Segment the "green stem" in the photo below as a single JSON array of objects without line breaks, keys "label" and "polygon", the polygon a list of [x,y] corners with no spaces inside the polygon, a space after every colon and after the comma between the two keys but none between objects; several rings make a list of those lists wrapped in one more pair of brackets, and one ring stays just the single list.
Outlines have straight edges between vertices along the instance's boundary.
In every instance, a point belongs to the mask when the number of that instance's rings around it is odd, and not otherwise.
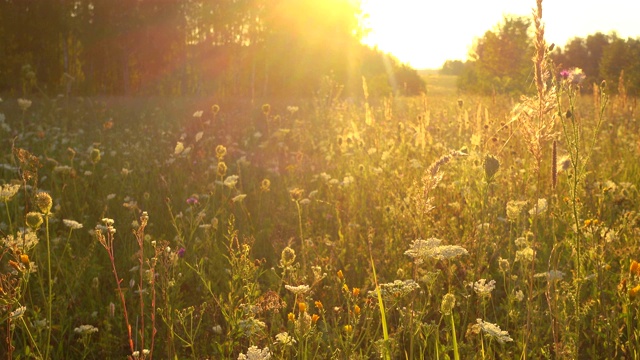
[{"label": "green stem", "polygon": [[45,214],[46,241],[47,247],[47,255],[48,277],[48,288],[47,311],[47,340],[45,344],[45,360],[49,359],[49,352],[51,336],[52,324],[52,304],[53,288],[51,266],[51,252],[50,247],[49,224],[49,214]]}]

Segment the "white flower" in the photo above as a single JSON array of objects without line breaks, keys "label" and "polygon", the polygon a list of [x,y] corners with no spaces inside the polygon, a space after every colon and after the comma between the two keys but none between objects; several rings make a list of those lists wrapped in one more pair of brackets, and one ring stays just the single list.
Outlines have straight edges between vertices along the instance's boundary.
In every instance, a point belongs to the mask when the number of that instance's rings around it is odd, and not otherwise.
[{"label": "white flower", "polygon": [[515,299],[519,302],[521,302],[524,298],[524,292],[523,294],[522,290],[518,290],[514,293]]},{"label": "white flower", "polygon": [[537,203],[534,207],[529,210],[529,214],[532,215],[538,215],[544,213],[547,209],[548,205],[547,204],[547,200],[543,198],[539,199]]},{"label": "white flower", "polygon": [[201,110],[194,112],[193,117],[197,118],[201,118],[203,114],[203,111]]},{"label": "white flower", "polygon": [[550,270],[550,271],[542,273],[538,273],[534,275],[534,277],[539,278],[546,278],[549,282],[553,282],[559,280],[560,280],[564,277],[565,273],[561,271],[557,270]]},{"label": "white flower", "polygon": [[286,332],[281,332],[283,333],[280,333],[275,336],[276,340],[276,343],[279,343],[285,346],[293,345],[296,344],[296,340]]},{"label": "white flower", "polygon": [[203,131],[198,132],[195,136],[195,142],[196,142],[200,141],[203,136]]},{"label": "white flower", "polygon": [[477,323],[486,334],[496,339],[500,344],[504,344],[504,342],[509,342],[514,340],[509,336],[507,331],[501,330],[499,326],[491,323],[485,322],[481,319],[477,318]]},{"label": "white flower", "polygon": [[97,328],[92,325],[79,325],[81,326],[75,328],[74,331],[76,333],[82,335],[86,335],[98,332],[98,328]]},{"label": "white flower", "polygon": [[285,285],[285,289],[286,289],[297,295],[307,293],[310,289],[311,288],[307,285],[303,285],[295,286]]},{"label": "white flower", "polygon": [[72,229],[73,230],[81,229],[83,226],[84,225],[74,220],[67,219],[63,219],[63,221],[64,225]]},{"label": "white flower", "polygon": [[20,188],[20,184],[4,184],[0,189],[0,201],[3,202],[9,201],[16,194]]},{"label": "white flower", "polygon": [[263,348],[265,349],[260,349],[255,346],[255,345],[248,348],[246,355],[242,353],[239,354],[238,359],[239,360],[267,360],[271,358],[271,354],[268,347]]},{"label": "white flower", "polygon": [[287,111],[288,111],[292,114],[293,114],[299,110],[300,109],[296,106],[287,106]]},{"label": "white flower", "polygon": [[481,279],[472,284],[472,286],[475,292],[479,295],[483,297],[485,297],[490,296],[491,292],[495,289],[496,280],[491,280],[487,283],[486,279]]},{"label": "white flower", "polygon": [[26,307],[24,306],[22,306],[18,308],[10,313],[10,318],[12,319],[16,319],[22,316],[23,316],[26,311]]},{"label": "white flower", "polygon": [[184,144],[181,142],[177,142],[177,143],[174,149],[174,154],[177,155],[183,152],[184,150]]},{"label": "white flower", "polygon": [[25,111],[32,105],[32,101],[27,99],[20,98],[16,101],[18,102],[18,106],[24,111]]},{"label": "white flower", "polygon": [[238,175],[229,175],[224,181],[224,185],[230,188],[234,188],[236,185],[238,181],[239,177]]},{"label": "white flower", "polygon": [[428,258],[433,258],[438,260],[449,259],[462,255],[467,255],[468,251],[461,246],[453,245],[440,245],[442,240],[435,238],[431,238],[427,240],[420,239],[414,240],[409,249],[404,254],[415,259],[416,263],[420,264]]},{"label": "white flower", "polygon": [[246,194],[239,194],[231,199],[233,203],[240,202],[244,201],[243,200],[246,196]]}]

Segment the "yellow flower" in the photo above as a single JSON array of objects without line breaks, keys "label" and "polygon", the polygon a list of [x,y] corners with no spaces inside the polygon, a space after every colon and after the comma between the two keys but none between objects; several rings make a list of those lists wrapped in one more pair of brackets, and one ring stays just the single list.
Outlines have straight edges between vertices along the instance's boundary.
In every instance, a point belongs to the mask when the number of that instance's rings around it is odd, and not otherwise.
[{"label": "yellow flower", "polygon": [[289,313],[287,316],[289,321],[294,322],[295,320],[295,315],[293,313]]},{"label": "yellow flower", "polygon": [[299,302],[301,303],[298,303],[299,311],[302,313],[306,312],[307,306],[307,304],[303,302]]},{"label": "yellow flower", "polygon": [[337,275],[339,279],[343,280],[344,278],[344,276],[342,270],[338,270]]},{"label": "yellow flower", "polygon": [[321,311],[323,310],[323,305],[321,301],[315,301],[315,303],[314,303],[316,308]]},{"label": "yellow flower", "polygon": [[311,318],[313,324],[317,323],[318,319],[319,321],[320,316],[316,314],[313,314]]},{"label": "yellow flower", "polygon": [[343,328],[346,333],[351,333],[353,329],[351,325],[345,325]]},{"label": "yellow flower", "polygon": [[20,257],[20,262],[25,265],[29,265],[29,256],[26,254],[21,254]]},{"label": "yellow flower", "polygon": [[218,145],[215,150],[216,152],[216,156],[219,161],[221,161],[226,154],[227,150],[225,146],[221,145]]},{"label": "yellow flower", "polygon": [[352,289],[352,293],[354,297],[357,297],[360,293],[360,289],[355,287]]},{"label": "yellow flower", "polygon": [[360,315],[361,310],[359,306],[358,305],[354,305],[354,307],[353,311],[356,316]]},{"label": "yellow flower", "polygon": [[640,293],[640,285],[638,285],[630,290],[629,291],[629,295],[631,299],[634,299],[637,295],[639,291]]},{"label": "yellow flower", "polygon": [[639,264],[636,260],[632,260],[632,263],[631,261],[629,272],[632,274],[640,275],[640,262]]},{"label": "yellow flower", "polygon": [[346,283],[344,284],[343,285],[342,290],[345,292],[349,292],[349,289]]}]

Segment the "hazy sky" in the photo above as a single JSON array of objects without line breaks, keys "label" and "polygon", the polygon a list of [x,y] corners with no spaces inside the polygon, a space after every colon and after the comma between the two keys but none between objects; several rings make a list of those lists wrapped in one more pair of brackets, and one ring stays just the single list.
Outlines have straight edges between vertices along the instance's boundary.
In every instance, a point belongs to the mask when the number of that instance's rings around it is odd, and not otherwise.
[{"label": "hazy sky", "polygon": [[[362,0],[362,9],[370,15],[367,22],[371,32],[364,42],[370,45],[377,45],[383,51],[392,53],[403,62],[407,63],[416,68],[440,68],[447,59],[465,60],[475,38],[481,37],[486,31],[492,29],[502,21],[503,15],[509,14],[531,16],[532,10],[536,5],[535,0]],[[621,38],[640,37],[640,0],[609,0],[605,1],[585,0],[544,0],[543,5],[543,16],[547,42],[562,46],[570,39],[577,36],[585,37],[598,31],[606,33],[615,30]]]}]

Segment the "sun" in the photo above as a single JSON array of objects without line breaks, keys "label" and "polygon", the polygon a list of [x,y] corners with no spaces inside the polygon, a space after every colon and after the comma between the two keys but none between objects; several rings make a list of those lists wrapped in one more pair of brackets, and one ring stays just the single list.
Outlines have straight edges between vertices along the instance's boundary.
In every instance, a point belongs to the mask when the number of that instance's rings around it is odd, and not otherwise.
[{"label": "sun", "polygon": [[[468,51],[467,46],[455,41],[456,38],[465,37],[464,31],[455,26],[455,18],[449,18],[449,25],[445,20],[439,18],[449,16],[430,1],[418,0],[398,0],[394,1],[382,0],[362,0],[361,7],[364,17],[364,25],[369,31],[362,41],[365,45],[375,46],[382,51],[390,53],[402,62],[419,69],[428,68],[440,68],[447,59],[465,59]],[[466,43],[470,42],[472,38],[466,35]]]}]

